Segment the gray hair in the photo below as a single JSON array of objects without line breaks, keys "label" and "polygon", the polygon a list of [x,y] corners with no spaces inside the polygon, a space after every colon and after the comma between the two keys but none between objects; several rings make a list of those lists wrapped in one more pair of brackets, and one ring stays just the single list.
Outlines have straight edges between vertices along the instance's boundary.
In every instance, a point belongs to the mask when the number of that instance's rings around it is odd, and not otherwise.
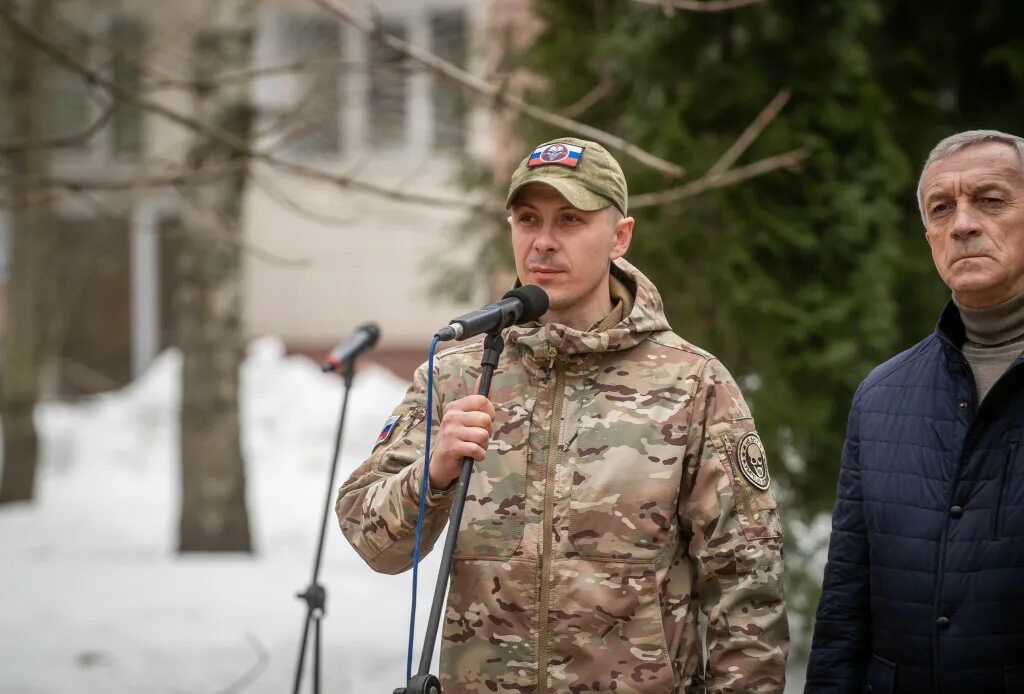
[{"label": "gray hair", "polygon": [[1000,142],[1014,147],[1017,152],[1021,168],[1022,177],[1024,174],[1024,138],[994,130],[971,130],[954,134],[940,141],[931,151],[922,168],[917,187],[917,199],[922,221],[926,226],[926,219],[923,205],[922,184],[924,173],[930,165],[937,161],[948,157],[970,146],[986,142]]}]

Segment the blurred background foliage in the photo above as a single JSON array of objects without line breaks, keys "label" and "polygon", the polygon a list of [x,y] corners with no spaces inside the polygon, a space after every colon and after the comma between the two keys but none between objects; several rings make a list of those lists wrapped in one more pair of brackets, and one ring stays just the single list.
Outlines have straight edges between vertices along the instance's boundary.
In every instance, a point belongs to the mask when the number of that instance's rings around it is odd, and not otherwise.
[{"label": "blurred background foliage", "polygon": [[[853,391],[872,367],[924,337],[932,328],[948,292],[935,275],[916,205],[915,190],[920,165],[935,142],[961,129],[992,128],[1018,133],[1024,82],[1024,53],[1020,33],[1024,4],[987,0],[968,13],[961,2],[932,2],[927,13],[911,0],[824,3],[807,0],[774,0],[726,13],[673,12],[633,0],[544,0],[533,4],[546,29],[528,50],[505,59],[542,77],[548,86],[530,94],[529,100],[557,112],[577,103],[603,81],[611,85],[595,103],[575,117],[686,167],[689,181],[707,170],[781,88],[793,92],[790,102],[742,158],[738,166],[807,145],[812,153],[798,172],[782,170],[676,203],[632,210],[638,225],[628,257],[659,286],[675,331],[719,356],[743,383],[779,478],[796,512],[808,516],[831,509],[846,416]],[[466,234],[487,237],[486,261],[510,266],[504,218],[483,214],[466,222]],[[668,189],[681,183],[620,155],[632,195]],[[494,198],[503,199],[508,179],[493,181],[486,170],[467,165],[464,183],[470,187],[492,186]],[[516,132],[530,151],[534,144],[566,133],[523,120]]]},{"label": "blurred background foliage", "polygon": [[[769,451],[792,538],[788,581],[795,611],[810,617],[816,602],[822,542],[811,548],[793,536],[817,515],[831,510],[848,407],[855,387],[873,367],[930,333],[948,293],[934,272],[916,205],[915,189],[921,163],[938,140],[961,129],[992,128],[1019,134],[1024,95],[1023,4],[989,0],[971,5],[950,1],[929,3],[927,10],[912,0],[833,2],[774,0],[723,14],[676,11],[631,0],[542,0],[533,4],[546,29],[527,51],[506,56],[509,64],[530,69],[548,85],[528,95],[532,103],[563,112],[605,81],[604,96],[574,117],[620,136],[687,169],[686,181],[701,177],[781,88],[790,90],[793,98],[736,165],[806,146],[812,153],[798,172],[782,170],[673,204],[632,210],[638,221],[628,258],[659,286],[675,331],[719,356],[742,383]],[[466,234],[486,238],[488,262],[510,264],[504,219],[477,215],[466,223]],[[620,155],[632,195],[667,189],[681,184]],[[484,170],[467,166],[465,183],[503,200],[507,177],[495,180]],[[541,141],[568,134],[524,120],[517,130],[525,153]]]}]

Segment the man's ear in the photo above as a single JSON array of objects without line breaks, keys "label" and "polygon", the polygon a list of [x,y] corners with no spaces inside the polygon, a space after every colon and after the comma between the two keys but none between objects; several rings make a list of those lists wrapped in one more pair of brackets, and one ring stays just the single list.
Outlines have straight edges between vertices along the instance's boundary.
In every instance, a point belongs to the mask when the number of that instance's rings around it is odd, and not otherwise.
[{"label": "man's ear", "polygon": [[614,232],[614,243],[608,258],[613,260],[624,256],[628,250],[631,240],[635,222],[634,217],[624,217],[616,222]]}]

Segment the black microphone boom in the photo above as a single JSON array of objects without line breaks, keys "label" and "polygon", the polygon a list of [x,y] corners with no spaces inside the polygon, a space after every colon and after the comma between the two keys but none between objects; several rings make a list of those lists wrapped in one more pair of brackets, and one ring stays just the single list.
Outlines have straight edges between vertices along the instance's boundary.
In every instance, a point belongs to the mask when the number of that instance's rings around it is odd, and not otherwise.
[{"label": "black microphone boom", "polygon": [[453,319],[449,325],[438,330],[436,334],[442,341],[455,340],[463,340],[483,333],[502,330],[512,325],[526,323],[538,319],[548,310],[549,300],[545,291],[535,285],[526,285],[507,292],[501,300]]},{"label": "black microphone boom", "polygon": [[380,334],[379,327],[374,323],[367,323],[357,329],[355,333],[346,341],[338,345],[329,353],[328,357],[321,365],[322,371],[326,373],[337,369],[344,363],[354,358],[364,351],[373,347],[378,341]]}]

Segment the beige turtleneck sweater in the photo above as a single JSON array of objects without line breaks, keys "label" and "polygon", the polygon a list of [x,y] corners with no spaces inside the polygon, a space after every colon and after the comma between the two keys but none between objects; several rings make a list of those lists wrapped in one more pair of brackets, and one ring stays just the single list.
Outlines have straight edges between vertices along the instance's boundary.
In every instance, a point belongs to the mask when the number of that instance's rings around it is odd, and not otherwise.
[{"label": "beige turtleneck sweater", "polygon": [[961,305],[954,299],[965,327],[966,337],[962,350],[972,369],[978,390],[978,402],[980,403],[1014,360],[1024,351],[1024,292],[1008,300],[992,307],[968,308]]}]

